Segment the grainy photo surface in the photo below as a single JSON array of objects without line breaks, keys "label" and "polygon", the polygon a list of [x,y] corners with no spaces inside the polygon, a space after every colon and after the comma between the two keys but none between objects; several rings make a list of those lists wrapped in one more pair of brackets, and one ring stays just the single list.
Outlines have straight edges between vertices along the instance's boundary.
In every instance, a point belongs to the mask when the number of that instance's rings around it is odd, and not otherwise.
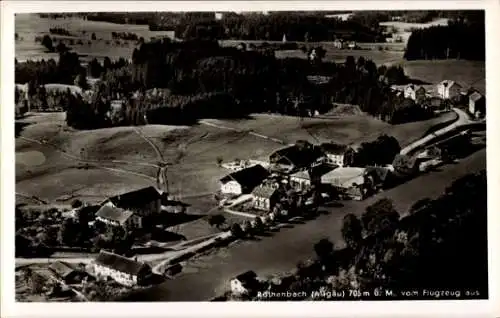
[{"label": "grainy photo surface", "polygon": [[438,11],[145,12],[39,13],[15,15],[15,263],[15,299],[21,302],[136,301],[233,301],[451,300],[488,299],[485,50],[485,11]]}]

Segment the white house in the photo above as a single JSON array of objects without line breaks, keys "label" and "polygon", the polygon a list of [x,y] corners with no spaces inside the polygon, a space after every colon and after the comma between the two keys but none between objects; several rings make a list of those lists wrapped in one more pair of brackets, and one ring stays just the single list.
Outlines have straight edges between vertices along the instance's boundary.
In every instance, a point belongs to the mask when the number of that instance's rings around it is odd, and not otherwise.
[{"label": "white house", "polygon": [[237,276],[230,281],[231,292],[235,295],[246,295],[250,294],[258,289],[259,283],[257,279],[257,274],[252,271],[248,271]]},{"label": "white house", "polygon": [[234,172],[220,179],[221,188],[220,189],[222,194],[233,195],[240,195],[245,193],[249,193],[257,186],[261,184],[264,180],[270,176],[270,172],[262,166],[258,164],[244,169],[242,169]]},{"label": "white house", "polygon": [[445,80],[437,84],[437,90],[438,96],[442,98],[443,99],[451,99],[455,97],[460,95],[462,88],[463,87],[454,81],[450,80]]},{"label": "white house", "polygon": [[333,43],[334,47],[338,49],[343,49],[344,45],[343,41],[340,39],[335,39]]},{"label": "white house", "polygon": [[290,184],[295,190],[300,191],[305,191],[311,187],[311,183],[312,183],[310,174],[306,171],[299,171],[289,176],[291,177],[290,178]]},{"label": "white house", "polygon": [[353,165],[353,162],[355,153],[354,149],[346,145],[342,145],[333,143],[322,143],[321,147],[326,156],[326,163],[332,165],[340,166],[340,167]]},{"label": "white house", "polygon": [[404,89],[404,97],[407,98],[414,100],[416,102],[422,102],[426,97],[426,91],[424,87],[420,86],[416,86],[412,84],[408,84]]},{"label": "white house", "polygon": [[469,95],[469,113],[477,117],[480,117],[485,114],[485,97],[481,94],[476,91]]},{"label": "white house", "polygon": [[264,185],[256,187],[252,192],[253,202],[254,208],[261,210],[268,211],[272,210],[274,206],[278,200],[278,191],[276,188],[269,185]]},{"label": "white house", "polygon": [[151,267],[144,263],[140,262],[112,253],[102,250],[93,262],[94,272],[97,278],[105,278],[110,277],[117,282],[126,286],[143,285],[151,278],[152,272]]}]

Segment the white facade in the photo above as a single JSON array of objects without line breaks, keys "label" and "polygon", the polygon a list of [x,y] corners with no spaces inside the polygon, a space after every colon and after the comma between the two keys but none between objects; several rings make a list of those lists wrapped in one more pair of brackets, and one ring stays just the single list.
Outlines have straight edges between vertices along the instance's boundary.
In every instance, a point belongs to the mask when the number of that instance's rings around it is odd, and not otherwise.
[{"label": "white facade", "polygon": [[443,81],[437,85],[437,91],[439,96],[444,99],[450,99],[455,97],[459,95],[461,91],[461,86],[455,82],[451,81]]},{"label": "white facade", "polygon": [[293,187],[300,191],[307,190],[305,189],[310,188],[311,184],[311,180],[309,179],[302,178],[298,177],[292,175],[291,177],[290,175],[290,182]]},{"label": "white facade", "polygon": [[327,161],[325,161],[329,164],[337,165],[341,167],[344,166],[344,154],[334,154],[328,153],[327,156]]},{"label": "white facade", "polygon": [[240,295],[248,293],[248,291],[242,284],[238,279],[232,279],[230,282],[231,288],[231,292],[236,295]]},{"label": "white facade", "polygon": [[228,194],[241,195],[242,193],[242,189],[241,185],[237,182],[233,180],[232,180],[225,183],[221,184],[221,192],[224,194]]},{"label": "white facade", "polygon": [[108,267],[103,266],[98,264],[94,264],[94,271],[97,277],[110,277],[117,282],[123,285],[128,286],[132,286],[137,284],[137,276],[118,271]]}]

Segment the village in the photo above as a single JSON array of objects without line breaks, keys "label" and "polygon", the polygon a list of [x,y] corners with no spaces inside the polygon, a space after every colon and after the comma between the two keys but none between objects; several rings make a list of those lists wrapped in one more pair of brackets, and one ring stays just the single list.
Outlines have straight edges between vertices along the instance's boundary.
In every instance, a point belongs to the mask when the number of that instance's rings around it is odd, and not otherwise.
[{"label": "village", "polygon": [[[185,214],[189,206],[168,194],[168,179],[160,172],[155,186],[151,186],[131,192],[117,194],[96,205],[78,201],[73,203],[72,209],[57,220],[73,224],[73,232],[66,235],[79,235],[78,231],[97,233],[98,247],[102,247],[94,259],[83,262],[59,260],[50,263],[49,269],[33,270],[28,265],[20,266],[19,277],[38,284],[37,290],[56,298],[69,292],[78,299],[85,300],[113,297],[148,287],[168,279],[175,279],[175,273],[181,270],[178,263],[201,251],[220,246],[292,219],[312,217],[318,212],[318,207],[332,202],[346,200],[361,200],[402,183],[420,173],[424,173],[444,163],[453,161],[457,150],[468,146],[473,138],[474,123],[484,123],[485,107],[484,96],[472,88],[465,92],[457,82],[444,81],[434,86],[405,85],[392,87],[398,94],[436,112],[457,111],[458,117],[456,121],[431,133],[427,136],[402,149],[397,149],[395,156],[405,156],[412,159],[411,174],[397,165],[397,161],[381,165],[357,164],[360,146],[342,144],[334,142],[315,144],[299,139],[295,144],[285,146],[269,154],[267,161],[244,159],[218,164],[227,170],[228,174],[220,177],[220,188],[214,195],[214,208],[220,212],[211,216],[208,222],[221,230],[220,234],[213,235],[205,240],[197,240],[187,248],[179,250],[175,257],[160,254],[148,258],[135,256],[132,247],[140,245],[144,248],[162,246],[148,234],[161,232],[170,216]],[[251,271],[240,275],[231,281],[230,288],[233,295],[242,295],[256,292],[256,274]],[[246,222],[228,224],[224,215],[242,216]],[[108,294],[96,295],[101,288],[113,290]],[[374,152],[388,150],[382,147]],[[46,284],[39,276],[48,279]]]}]

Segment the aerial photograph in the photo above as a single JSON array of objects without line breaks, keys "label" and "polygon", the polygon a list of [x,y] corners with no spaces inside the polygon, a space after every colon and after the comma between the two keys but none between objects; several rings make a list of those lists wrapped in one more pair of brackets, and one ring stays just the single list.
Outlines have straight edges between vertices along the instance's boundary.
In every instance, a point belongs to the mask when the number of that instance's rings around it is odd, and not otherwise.
[{"label": "aerial photograph", "polygon": [[85,12],[15,13],[15,44],[15,298],[17,302],[334,301],[361,300],[447,300],[488,299],[488,269],[486,139],[485,10],[329,11],[289,11],[145,12]]}]

